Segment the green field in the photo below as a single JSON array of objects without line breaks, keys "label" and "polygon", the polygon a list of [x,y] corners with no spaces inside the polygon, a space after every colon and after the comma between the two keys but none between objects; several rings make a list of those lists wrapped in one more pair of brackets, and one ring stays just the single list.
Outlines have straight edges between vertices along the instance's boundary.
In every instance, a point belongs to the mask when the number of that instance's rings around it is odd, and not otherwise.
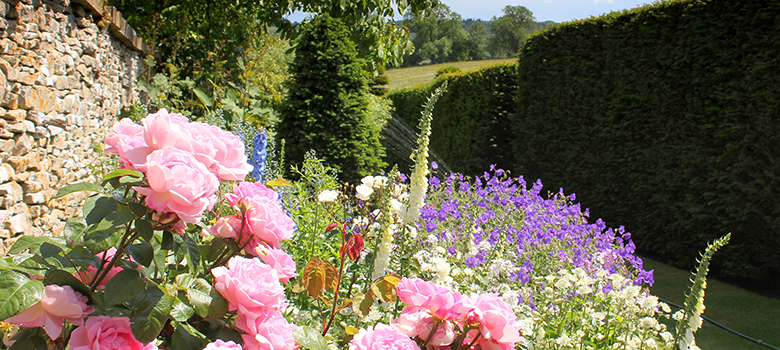
[{"label": "green field", "polygon": [[[703,315],[711,318],[715,321],[738,332],[763,341],[776,347],[780,347],[780,300],[761,296],[756,294],[716,280],[709,279],[705,295],[704,304],[706,308]],[[655,269],[655,284],[651,289],[652,293],[666,300],[682,305],[684,301],[684,294],[687,290],[691,273],[665,265],[651,259],[643,258],[646,269]],[[696,342],[703,350],[729,350],[734,349],[757,350],[770,348],[753,343],[718,327],[705,320],[702,328],[695,334]],[[715,253],[714,260],[719,257]]]},{"label": "green field", "polygon": [[498,63],[507,63],[516,62],[517,58],[508,58],[506,59],[500,59],[476,61],[453,62],[405,68],[387,69],[386,74],[391,81],[387,87],[391,90],[402,88],[408,88],[428,83],[434,80],[436,71],[441,68],[447,66],[454,66],[458,67],[462,70],[475,70],[485,66],[489,66]]}]

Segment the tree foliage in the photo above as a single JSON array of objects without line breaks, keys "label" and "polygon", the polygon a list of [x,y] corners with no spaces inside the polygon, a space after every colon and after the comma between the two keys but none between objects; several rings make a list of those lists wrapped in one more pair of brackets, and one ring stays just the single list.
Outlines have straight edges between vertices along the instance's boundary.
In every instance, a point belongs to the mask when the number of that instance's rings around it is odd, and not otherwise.
[{"label": "tree foliage", "polygon": [[517,5],[518,6],[507,5],[502,11],[503,15],[499,18],[493,17],[491,44],[494,52],[509,56],[517,54],[521,46],[522,42],[530,33],[532,28],[536,23],[532,12],[523,6]]},{"label": "tree foliage", "polygon": [[271,28],[278,30],[284,39],[293,39],[300,33],[299,24],[290,22],[286,17],[295,12],[306,12],[314,14],[327,14],[334,18],[338,18],[351,30],[350,35],[357,46],[361,57],[368,59],[370,63],[390,63],[398,65],[404,54],[411,52],[412,46],[407,30],[392,23],[392,18],[407,11],[421,15],[437,4],[439,0],[371,0],[349,1],[311,0],[281,0],[267,1],[245,0],[109,0],[109,4],[117,7],[132,26],[140,31],[146,41],[153,44],[165,61],[172,59],[192,67],[188,72],[197,72],[201,69],[212,69],[221,64],[235,64],[237,55],[245,48],[252,37]]},{"label": "tree foliage", "polygon": [[295,58],[290,68],[292,77],[287,96],[280,107],[280,120],[277,131],[277,138],[285,140],[285,163],[291,165],[301,164],[306,152],[313,149],[342,175],[342,180],[354,181],[365,175],[377,174],[383,165],[381,159],[384,153],[379,140],[380,121],[373,120],[369,111],[368,78],[356,53],[354,45],[349,38],[349,33],[343,22],[326,14],[317,16],[304,25],[304,30],[299,38]]}]

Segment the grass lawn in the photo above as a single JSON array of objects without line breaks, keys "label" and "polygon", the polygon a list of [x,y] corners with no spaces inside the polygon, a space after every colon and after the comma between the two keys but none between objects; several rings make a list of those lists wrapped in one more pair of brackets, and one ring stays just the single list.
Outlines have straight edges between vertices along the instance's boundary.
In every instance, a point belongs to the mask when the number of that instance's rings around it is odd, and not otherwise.
[{"label": "grass lawn", "polygon": [[387,87],[391,90],[402,88],[408,88],[431,82],[435,78],[435,74],[438,69],[447,66],[454,66],[458,67],[462,70],[475,70],[485,66],[489,66],[498,63],[509,63],[516,62],[517,58],[509,58],[507,59],[501,59],[474,61],[454,62],[403,68],[387,69],[386,74],[391,81]]},{"label": "grass lawn", "polygon": [[[738,332],[763,341],[776,347],[780,347],[780,300],[761,296],[726,283],[714,280],[708,279],[704,302],[706,308],[703,315],[711,318],[715,321]],[[666,300],[682,305],[684,301],[684,295],[690,284],[689,280],[692,276],[690,272],[664,265],[656,261],[644,257],[645,269],[655,269],[655,285],[650,289],[652,293]],[[705,320],[703,326],[695,335],[697,345],[704,350],[732,349],[759,350],[766,350],[770,348],[753,343],[718,327]],[[719,259],[716,252],[714,259]]]}]

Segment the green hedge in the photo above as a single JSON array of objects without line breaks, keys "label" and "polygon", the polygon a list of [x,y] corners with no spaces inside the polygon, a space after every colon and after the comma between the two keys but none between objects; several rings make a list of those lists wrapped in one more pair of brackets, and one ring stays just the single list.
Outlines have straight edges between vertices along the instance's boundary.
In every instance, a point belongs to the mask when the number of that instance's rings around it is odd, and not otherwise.
[{"label": "green hedge", "polygon": [[[424,103],[434,90],[446,79],[448,83],[448,90],[439,100],[434,108],[430,146],[432,150],[440,156],[453,171],[471,175],[482,174],[490,164],[496,164],[509,170],[513,162],[511,143],[511,128],[509,124],[509,114],[515,108],[514,95],[516,89],[517,75],[516,64],[500,64],[475,71],[460,72],[443,75],[432,84],[414,88],[393,91],[386,96],[393,101],[395,109],[394,117],[402,120],[416,131],[416,126]],[[388,164],[403,164],[404,159],[388,158]]]},{"label": "green hedge", "polygon": [[512,118],[516,167],[528,177],[541,178],[547,186],[573,192],[591,209],[591,217],[602,218],[610,225],[624,224],[641,250],[652,252],[688,269],[707,242],[732,231],[733,241],[712,264],[721,275],[777,284],[780,273],[780,39],[780,1],[697,0],[664,2],[635,10],[564,24],[529,38],[521,52],[519,62],[517,111]]}]

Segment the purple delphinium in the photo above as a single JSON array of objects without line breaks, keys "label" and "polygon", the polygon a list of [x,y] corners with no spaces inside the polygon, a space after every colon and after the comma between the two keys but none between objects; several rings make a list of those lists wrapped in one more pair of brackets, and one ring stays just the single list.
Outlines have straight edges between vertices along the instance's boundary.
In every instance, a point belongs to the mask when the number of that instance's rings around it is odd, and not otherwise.
[{"label": "purple delphinium", "polygon": [[590,274],[603,269],[610,273],[618,272],[631,279],[637,284],[653,282],[652,271],[643,271],[641,259],[635,256],[635,245],[630,239],[631,235],[622,227],[615,229],[607,228],[603,221],[587,222],[588,210],[583,211],[580,205],[571,202],[577,197],[573,194],[565,195],[562,190],[546,199],[541,196],[542,183],[538,180],[529,188],[523,177],[509,178],[503,170],[491,167],[493,174],[488,173],[476,178],[470,183],[465,181],[462,175],[452,175],[443,183],[435,182],[437,187],[432,186],[427,200],[428,204],[422,209],[420,227],[451,245],[450,254],[455,255],[455,250],[465,253],[463,263],[469,267],[477,267],[491,260],[496,251],[509,252],[515,255],[511,259],[516,265],[514,272],[507,277],[524,285],[535,277],[552,273],[558,268],[582,268]]}]

